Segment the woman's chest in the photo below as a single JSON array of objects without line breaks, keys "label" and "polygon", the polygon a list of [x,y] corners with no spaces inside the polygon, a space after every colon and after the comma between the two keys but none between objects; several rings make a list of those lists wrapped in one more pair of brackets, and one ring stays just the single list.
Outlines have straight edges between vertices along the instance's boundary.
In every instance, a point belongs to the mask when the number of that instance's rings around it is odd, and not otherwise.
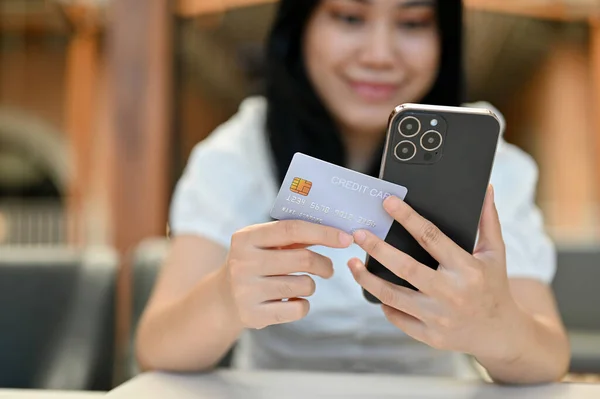
[{"label": "woman's chest", "polygon": [[307,317],[295,323],[293,327],[306,332],[346,335],[348,331],[352,331],[359,335],[367,332],[386,335],[390,333],[397,335],[398,331],[385,319],[381,307],[370,303],[364,298],[362,288],[354,279],[347,265],[348,261],[353,258],[358,258],[364,261],[366,254],[360,247],[354,245],[349,248],[341,250],[322,247],[313,247],[309,249],[331,259],[335,274],[329,279],[312,276],[316,284],[316,292],[308,299],[310,303],[310,311]]},{"label": "woman's chest", "polygon": [[[291,328],[297,333],[311,335],[335,335],[346,336],[350,333],[359,335],[366,334],[373,336],[380,336],[398,335],[399,331],[386,319],[380,306],[370,303],[364,298],[362,288],[354,279],[347,265],[348,261],[353,258],[366,260],[366,254],[358,245],[354,245],[345,249],[336,249],[320,246],[309,247],[310,250],[331,259],[334,269],[334,275],[328,279],[324,279],[317,276],[311,276],[315,282],[316,286],[315,292],[311,297],[307,298],[310,303],[310,310],[308,315],[303,319],[286,326],[278,326],[284,330]],[[272,220],[269,214],[271,205],[275,200],[279,188],[270,187],[270,189],[262,191],[265,203],[270,205],[264,208],[262,218],[264,223]]]}]

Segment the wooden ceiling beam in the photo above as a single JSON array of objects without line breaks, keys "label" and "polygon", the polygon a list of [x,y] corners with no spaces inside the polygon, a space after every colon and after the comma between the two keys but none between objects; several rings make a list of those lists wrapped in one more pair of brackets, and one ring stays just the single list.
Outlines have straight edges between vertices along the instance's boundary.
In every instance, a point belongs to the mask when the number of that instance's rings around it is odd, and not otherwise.
[{"label": "wooden ceiling beam", "polygon": [[272,3],[276,2],[278,0],[178,0],[176,11],[177,15],[184,18],[192,18],[205,15],[225,12],[232,9]]},{"label": "wooden ceiling beam", "polygon": [[[569,21],[580,20],[586,20],[593,16],[600,16],[600,3],[588,0],[463,0],[467,9],[508,14],[544,19]],[[232,9],[276,2],[278,0],[178,0],[176,11],[179,16],[186,18],[192,18],[210,14],[222,13]]]},{"label": "wooden ceiling beam", "polygon": [[65,2],[51,1],[44,8],[27,9],[21,12],[0,9],[0,32],[32,34],[70,34],[77,30],[83,30],[91,32],[96,32],[102,29],[105,25],[104,16],[104,7],[85,4],[76,2],[70,3]]},{"label": "wooden ceiling beam", "polygon": [[[566,21],[583,21],[593,17],[600,18],[600,3],[590,0],[463,0],[465,5],[468,9],[488,12],[510,14],[543,19]],[[0,14],[0,31],[12,31],[25,30],[37,32],[43,30],[64,33],[67,28],[56,17],[56,13],[51,11],[54,8],[65,10],[70,21],[74,15],[80,21],[82,15],[86,15],[86,19],[92,15],[97,18],[94,23],[99,26],[103,26],[102,13],[102,7],[85,5],[81,3],[64,3],[54,2],[53,7],[46,7],[45,11],[36,10],[26,15]],[[175,14],[184,18],[193,18],[213,14],[219,14],[237,8],[274,3],[278,0],[176,0]]]},{"label": "wooden ceiling beam", "polygon": [[586,21],[591,17],[600,15],[600,4],[589,0],[462,0],[468,9],[488,12],[518,15],[528,17],[543,19],[563,21]]},{"label": "wooden ceiling beam", "polygon": [[70,30],[68,25],[58,17],[49,12],[40,12],[26,15],[12,15],[0,14],[0,32],[9,33],[42,34],[68,34]]}]

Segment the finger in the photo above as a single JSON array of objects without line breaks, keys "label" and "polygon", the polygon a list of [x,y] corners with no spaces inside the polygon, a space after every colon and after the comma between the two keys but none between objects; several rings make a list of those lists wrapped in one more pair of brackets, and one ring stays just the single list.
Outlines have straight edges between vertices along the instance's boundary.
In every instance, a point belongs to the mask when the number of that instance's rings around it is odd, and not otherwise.
[{"label": "finger", "polygon": [[360,230],[355,232],[354,237],[354,241],[371,256],[397,276],[407,281],[422,292],[427,294],[431,292],[433,283],[436,276],[439,275],[436,271],[418,262],[410,256],[395,248],[368,231]]},{"label": "finger", "polygon": [[348,265],[357,283],[378,299],[384,304],[399,310],[419,319],[422,319],[421,311],[418,303],[419,299],[423,294],[419,292],[400,286],[395,285],[384,280],[374,275],[367,270],[363,262],[356,258],[349,261]]},{"label": "finger", "polygon": [[264,250],[261,261],[257,266],[260,269],[256,271],[258,275],[265,276],[282,276],[294,273],[306,273],[318,276],[327,279],[331,277],[334,273],[333,264],[330,258],[314,252],[308,249],[295,249],[293,250]]},{"label": "finger", "polygon": [[256,246],[262,248],[269,248],[284,247],[297,244],[302,244],[307,246],[314,245],[320,245],[335,248],[345,248],[351,245],[353,241],[352,236],[338,229],[304,221],[296,220],[287,220],[283,221],[278,221],[261,225],[252,232],[251,243]]},{"label": "finger", "polygon": [[277,247],[276,249],[288,250],[297,249],[301,249],[309,247],[311,245],[303,244],[292,244],[292,245]]},{"label": "finger", "polygon": [[261,301],[268,301],[304,297],[309,297],[313,295],[316,289],[316,285],[313,279],[306,275],[300,275],[296,276],[281,276],[264,278],[261,285],[260,297]]},{"label": "finger", "polygon": [[260,304],[258,312],[260,313],[259,317],[264,326],[294,322],[304,318],[308,313],[310,309],[310,303],[305,299],[295,298],[287,301],[273,301]]},{"label": "finger", "polygon": [[390,196],[384,202],[384,207],[389,214],[406,229],[427,252],[441,264],[447,267],[462,264],[470,259],[471,255],[466,252],[449,238],[435,225],[420,215],[405,202],[396,197]]},{"label": "finger", "polygon": [[426,329],[426,324],[409,314],[408,314],[386,305],[382,305],[383,312],[387,319],[394,325],[409,336],[418,341],[424,342],[426,337],[425,333]]},{"label": "finger", "polygon": [[494,188],[490,185],[487,192],[480,221],[478,243],[475,252],[477,253],[489,251],[497,251],[504,252],[504,244],[499,217],[495,203],[494,196]]}]

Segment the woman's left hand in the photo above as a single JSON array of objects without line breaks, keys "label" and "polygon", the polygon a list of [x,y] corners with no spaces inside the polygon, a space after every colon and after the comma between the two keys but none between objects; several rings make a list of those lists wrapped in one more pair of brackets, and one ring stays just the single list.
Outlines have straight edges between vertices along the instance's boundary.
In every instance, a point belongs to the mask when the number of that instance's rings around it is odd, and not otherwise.
[{"label": "woman's left hand", "polygon": [[493,190],[491,186],[487,193],[480,224],[480,237],[473,255],[465,251],[446,236],[433,224],[422,217],[403,201],[392,196],[384,201],[385,210],[398,221],[440,265],[438,269],[434,270],[420,263],[366,231],[359,231],[354,234],[355,242],[374,258],[396,275],[407,281],[420,291],[416,291],[390,283],[370,273],[359,259],[352,259],[348,264],[357,282],[382,302],[385,315],[389,321],[410,336],[437,349],[457,351],[484,358],[509,360],[521,353],[518,342],[520,319],[522,315],[510,292],[506,268],[505,248],[498,216],[493,197]]}]

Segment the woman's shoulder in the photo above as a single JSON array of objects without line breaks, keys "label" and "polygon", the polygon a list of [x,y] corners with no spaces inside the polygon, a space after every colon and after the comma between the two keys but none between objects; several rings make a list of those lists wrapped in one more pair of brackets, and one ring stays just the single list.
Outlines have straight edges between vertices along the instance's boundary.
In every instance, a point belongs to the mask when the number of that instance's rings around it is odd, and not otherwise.
[{"label": "woman's shoulder", "polygon": [[172,201],[170,218],[173,234],[193,234],[206,236],[225,246],[229,245],[231,234],[243,227],[264,221],[268,217],[269,205],[274,195],[274,179],[264,178],[271,173],[268,147],[264,125],[264,118],[266,106],[262,98],[249,98],[242,103],[237,113],[213,132],[210,136],[196,145],[189,158],[184,172],[178,182]]},{"label": "woman's shoulder", "polygon": [[205,168],[208,164],[215,168],[227,169],[236,168],[238,172],[244,171],[249,172],[255,171],[259,173],[264,173],[264,169],[269,167],[270,156],[265,126],[265,121],[267,105],[265,98],[257,96],[248,98],[242,101],[237,112],[229,119],[214,130],[207,138],[195,145],[188,161],[188,169]]},{"label": "woman's shoulder", "polygon": [[237,112],[226,121],[219,126],[206,138],[194,147],[194,153],[212,151],[231,154],[232,155],[252,155],[247,149],[249,145],[252,149],[261,144],[262,139],[265,138],[265,128],[266,102],[263,97],[251,97],[242,101]]},{"label": "woman's shoulder", "polygon": [[490,103],[483,101],[464,104],[466,106],[476,108],[484,108],[493,111],[500,123],[501,131],[501,137],[498,146],[495,162],[495,171],[503,175],[510,175],[512,179],[521,180],[526,180],[537,179],[538,169],[537,165],[532,156],[517,146],[507,142],[504,138],[504,134],[506,127],[506,121],[502,113]]},{"label": "woman's shoulder", "polygon": [[205,139],[197,144],[192,151],[189,158],[183,175],[180,180],[182,186],[186,184],[196,190],[208,190],[222,197],[233,195],[251,197],[259,202],[266,202],[275,187],[275,176],[272,165],[272,158],[265,127],[266,101],[261,97],[251,97],[242,102],[237,113],[216,129]]},{"label": "woman's shoulder", "polygon": [[[496,154],[490,182],[494,186],[496,194],[496,201],[500,212],[506,216],[511,215],[524,205],[528,206],[533,204],[538,181],[539,173],[538,166],[533,157],[522,149],[515,145],[507,142],[502,135],[499,142]],[[492,105],[486,102],[479,102],[465,105],[472,107],[478,107],[491,109],[499,119],[503,136],[506,124],[503,114]]]}]

